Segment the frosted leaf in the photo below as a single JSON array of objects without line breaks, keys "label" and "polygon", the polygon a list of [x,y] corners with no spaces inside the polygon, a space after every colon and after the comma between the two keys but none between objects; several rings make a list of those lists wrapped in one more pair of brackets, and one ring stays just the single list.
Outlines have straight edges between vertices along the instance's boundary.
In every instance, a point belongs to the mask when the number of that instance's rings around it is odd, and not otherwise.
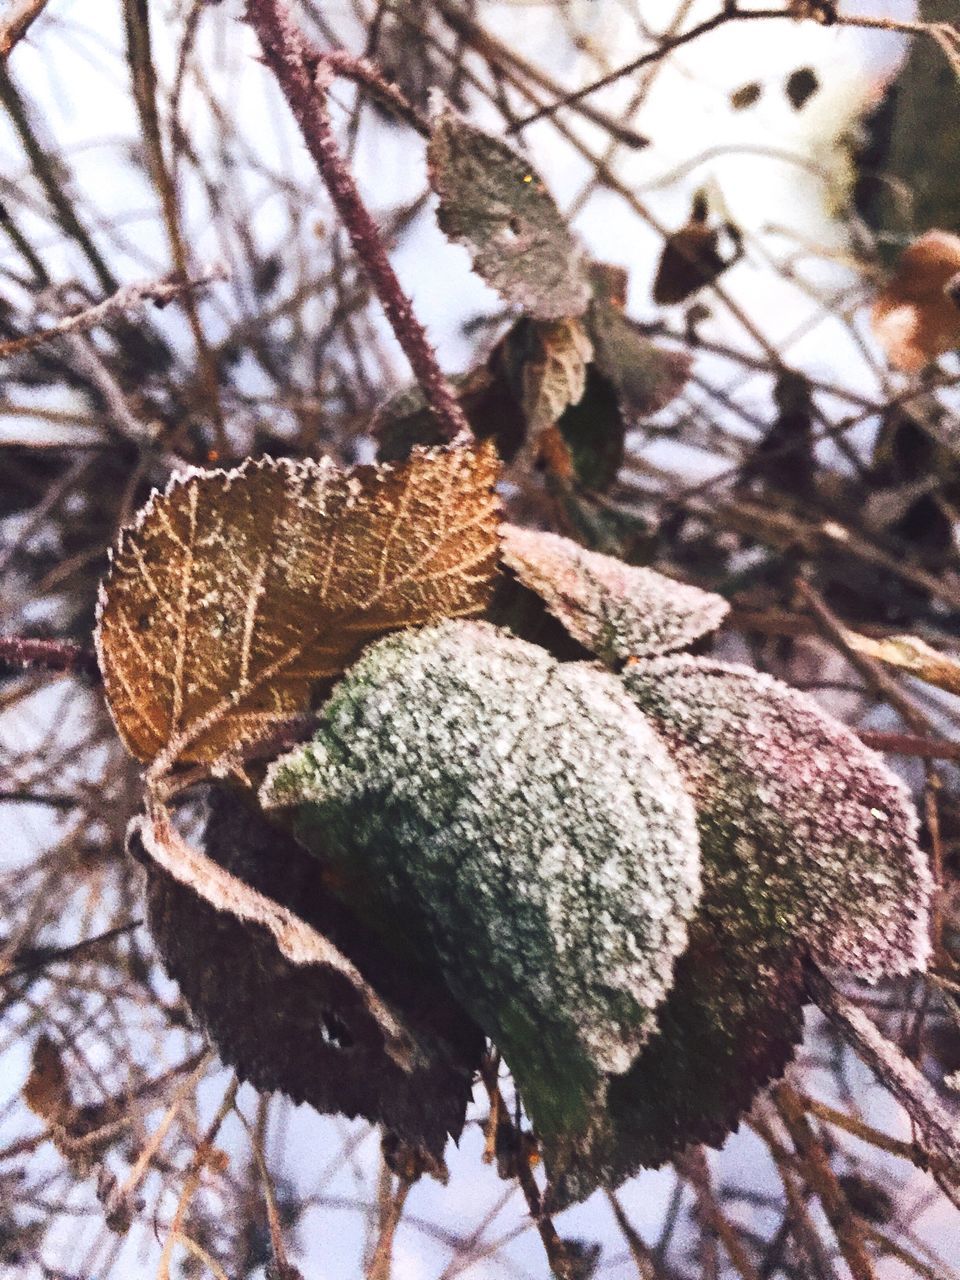
[{"label": "frosted leaf", "polygon": [[634,663],[624,672],[626,686],[659,732],[697,804],[704,890],[668,997],[658,1012],[658,1029],[629,1072],[612,1082],[608,1100],[613,1137],[596,1157],[606,1182],[619,1182],[640,1168],[661,1164],[691,1142],[720,1145],[750,1105],[758,1089],[782,1073],[800,1039],[805,998],[804,963],[811,956],[823,964],[843,964],[873,978],[922,966],[927,954],[926,917],[931,885],[928,870],[915,843],[916,819],[904,788],[878,757],[808,699],[754,670],[681,656]]},{"label": "frosted leaf", "polygon": [[391,1005],[416,1049],[415,1059],[399,1063],[387,1037],[356,986],[341,970],[321,963],[296,964],[285,956],[269,929],[221,908],[160,866],[141,841],[139,825],[132,834],[131,845],[145,868],[148,925],[168,972],[222,1060],[258,1089],[281,1092],[324,1113],[338,1112],[379,1122],[440,1158],[448,1133],[459,1136],[471,1090],[471,1078],[483,1049],[483,1039],[442,986],[438,977],[407,962],[403,965],[330,894],[321,864],[238,796],[224,789],[213,789],[202,845],[207,859],[261,896],[267,896],[336,946]]},{"label": "frosted leaf", "polygon": [[540,1133],[548,1139],[589,1130],[605,1072],[624,1072],[653,1026],[652,1012],[665,995],[700,888],[694,810],[665,751],[614,677],[583,664],[559,664],[545,652],[483,623],[447,623],[377,642],[352,668],[326,704],[314,742],[271,765],[260,799],[269,807],[295,806],[294,828],[307,847],[324,847],[347,872],[360,875],[368,904],[373,883],[385,902],[384,917],[406,931],[411,947],[437,955],[451,991],[505,1054]]},{"label": "frosted leaf", "polygon": [[729,609],[724,598],[676,581],[645,567],[630,566],[618,559],[584,549],[565,537],[504,524],[501,528],[503,561],[529,589],[537,593],[574,638],[609,664],[634,656],[652,656],[685,647],[719,626]]},{"label": "frosted leaf", "polygon": [[367,640],[392,628],[481,612],[489,597],[495,564],[497,503],[492,490],[498,465],[492,448],[419,450],[404,465],[339,469],[328,459],[302,461],[263,459],[230,471],[194,471],[174,477],[165,493],[154,495],[118,541],[100,599],[97,644],[110,709],[126,745],[142,761],[211,761],[302,708],[315,681],[339,674]]},{"label": "frosted leaf", "polygon": [[533,331],[535,347],[523,364],[521,373],[522,391],[522,405],[527,421],[529,435],[534,438],[547,428],[557,423],[567,408],[580,402],[587,387],[587,368],[593,356],[592,345],[580,321],[570,319],[539,323]]},{"label": "frosted leaf", "polygon": [[468,248],[475,271],[507,301],[539,319],[561,319],[584,314],[590,294],[582,252],[541,179],[524,158],[499,139],[467,123],[454,109],[444,103],[436,115],[427,152],[430,184],[439,197],[438,220],[444,234]]},{"label": "frosted leaf", "polygon": [[785,942],[801,937],[818,964],[848,968],[868,981],[924,968],[929,953],[928,914],[932,883],[925,857],[916,844],[917,818],[906,788],[877,754],[808,698],[772,678],[743,667],[680,657],[633,664],[624,674],[625,685],[662,736],[697,802],[701,839],[707,848],[721,843],[741,849],[746,864],[761,858],[766,869],[752,905]]}]

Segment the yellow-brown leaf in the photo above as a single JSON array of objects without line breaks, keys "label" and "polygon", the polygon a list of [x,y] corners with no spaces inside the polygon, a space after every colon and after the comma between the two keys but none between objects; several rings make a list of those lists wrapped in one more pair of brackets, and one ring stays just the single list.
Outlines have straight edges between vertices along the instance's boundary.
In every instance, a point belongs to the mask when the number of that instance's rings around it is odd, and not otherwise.
[{"label": "yellow-brown leaf", "polygon": [[96,642],[109,705],[120,732],[132,753],[161,773],[177,761],[212,762],[305,706],[315,681],[338,675],[369,640],[391,629],[482,612],[490,593],[497,551],[496,454],[486,447],[419,450],[403,465],[339,469],[330,459],[249,461],[234,471],[195,471],[174,478],[165,493],[152,496],[131,528],[121,533],[101,595]]}]

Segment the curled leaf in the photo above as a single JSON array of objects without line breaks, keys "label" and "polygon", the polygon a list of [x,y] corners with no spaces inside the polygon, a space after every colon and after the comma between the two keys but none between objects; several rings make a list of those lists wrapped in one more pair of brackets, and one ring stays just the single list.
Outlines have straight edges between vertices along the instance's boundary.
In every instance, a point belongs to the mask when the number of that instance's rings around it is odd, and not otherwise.
[{"label": "curled leaf", "polygon": [[522,369],[522,404],[527,420],[529,432],[534,438],[545,429],[557,423],[567,408],[580,402],[586,388],[588,366],[593,356],[592,345],[580,321],[570,319],[539,323],[534,331],[538,349],[524,363]]},{"label": "curled leaf", "polygon": [[[624,1071],[655,1024],[652,1012],[669,988],[674,960],[685,945],[687,920],[698,897],[698,859],[693,810],[666,753],[615,677],[581,664],[559,664],[543,651],[485,624],[452,622],[379,641],[348,673],[324,708],[315,739],[271,766],[260,798],[266,806],[290,808],[297,834],[307,847],[326,849],[346,875],[377,887],[384,926],[403,933],[413,953],[435,956],[455,997],[504,1053],[541,1135],[558,1141],[591,1132],[604,1088],[603,1073]],[[372,911],[374,894],[364,887],[364,904]]]},{"label": "curled leaf", "polygon": [[635,656],[652,656],[683,648],[721,625],[729,607],[722,597],[673,580],[645,567],[630,566],[613,557],[586,550],[564,537],[507,524],[501,526],[502,558],[525,586],[534,591],[577,641],[609,664]]},{"label": "curled leaf", "polygon": [[100,599],[97,644],[110,709],[123,739],[136,757],[168,766],[176,761],[212,761],[305,707],[313,683],[337,675],[372,637],[394,628],[480,612],[489,598],[496,554],[495,452],[487,445],[475,450],[451,448],[417,452],[403,465],[339,469],[329,460],[262,460],[231,471],[196,471],[174,477],[165,493],[155,494],[118,541]]},{"label": "curled leaf", "polygon": [[427,153],[431,186],[439,197],[438,221],[445,234],[469,250],[475,271],[510,303],[539,319],[560,319],[582,315],[587,306],[590,292],[579,246],[542,181],[526,160],[500,140],[469,124],[446,103],[436,114]]},{"label": "curled leaf", "polygon": [[[203,859],[249,894],[299,922],[299,929],[323,940],[316,959],[297,963],[284,954],[269,926],[233,911],[224,900],[171,873],[151,852],[155,836],[142,821],[132,829],[130,844],[145,869],[148,922],[168,972],[223,1060],[258,1089],[281,1092],[324,1113],[337,1112],[378,1122],[440,1159],[448,1132],[458,1136],[484,1040],[432,974],[407,959],[403,965],[332,896],[323,867],[286,834],[225,788],[212,791],[203,838]],[[388,1000],[394,1026],[402,1026],[404,1052],[399,1062],[394,1032],[371,1010],[367,992],[375,987],[382,1005]],[[325,963],[324,954],[345,957],[349,965]]]},{"label": "curled leaf", "polygon": [[[742,245],[739,229],[728,223],[717,226],[710,226],[706,201],[699,196],[695,198],[690,219],[666,240],[656,272],[652,292],[654,301],[662,305],[678,304],[686,300],[705,286],[712,283],[741,257]],[[721,235],[725,232],[732,242],[730,254],[725,257],[721,249]]]},{"label": "curled leaf", "polygon": [[876,297],[871,316],[874,335],[883,348],[891,365],[907,373],[916,373],[941,355],[960,345],[960,306],[951,289],[960,270],[960,236],[936,228],[927,232],[911,243],[902,253],[892,277]]}]

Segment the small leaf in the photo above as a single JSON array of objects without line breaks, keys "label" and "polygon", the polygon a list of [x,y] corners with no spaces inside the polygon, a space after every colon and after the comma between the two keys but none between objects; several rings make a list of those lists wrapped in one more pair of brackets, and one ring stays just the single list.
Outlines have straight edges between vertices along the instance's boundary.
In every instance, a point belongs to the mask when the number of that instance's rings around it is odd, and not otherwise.
[{"label": "small leaf", "polygon": [[738,111],[743,110],[755,104],[760,98],[762,94],[762,85],[758,82],[754,81],[748,83],[730,93],[730,103],[732,108]]},{"label": "small leaf", "polygon": [[303,708],[313,683],[339,674],[367,640],[390,629],[482,611],[490,594],[496,548],[495,452],[487,445],[478,450],[452,449],[419,452],[403,465],[340,470],[329,460],[262,460],[229,472],[192,472],[174,478],[164,495],[155,494],[117,543],[110,574],[101,591],[97,644],[110,708],[124,741],[139,759],[169,765],[176,761],[212,761]]},{"label": "small leaf", "polygon": [[688,379],[691,361],[689,353],[664,349],[646,338],[620,308],[596,298],[589,313],[587,325],[594,347],[596,368],[612,383],[620,398],[623,411],[631,421],[642,422],[665,407],[679,394]]},{"label": "small leaf", "polygon": [[956,695],[960,695],[960,659],[940,652],[918,637],[903,635],[879,640],[848,631],[845,637],[853,649],[892,666],[904,669],[924,681]]},{"label": "small leaf", "polygon": [[506,524],[501,527],[503,561],[527,587],[537,593],[574,638],[609,664],[632,657],[657,655],[685,647],[721,625],[729,607],[723,598],[669,578],[647,568],[628,565],[612,557],[583,549],[567,538]]},{"label": "small leaf", "polygon": [[475,270],[508,302],[541,319],[559,319],[580,316],[586,308],[590,293],[580,248],[541,179],[525,160],[500,140],[467,123],[446,103],[437,113],[427,153],[431,186],[439,197],[438,219],[444,234],[468,248]]},{"label": "small leaf", "polygon": [[143,824],[134,827],[129,845],[145,867],[148,924],[166,968],[224,1062],[261,1091],[279,1091],[324,1113],[339,1112],[381,1123],[439,1161],[448,1133],[459,1136],[475,1070],[483,1050],[483,1038],[445,991],[437,976],[405,958],[402,964],[331,895],[325,869],[287,834],[226,788],[213,788],[202,842],[206,860],[251,892],[296,917],[344,955],[402,1023],[405,1043],[416,1049],[398,1062],[393,1035],[371,1011],[363,991],[342,968],[319,962],[295,963],[283,954],[271,930],[255,920],[245,919],[162,866],[148,852]]},{"label": "small leaf", "polygon": [[916,373],[938,357],[960,345],[960,307],[951,292],[951,286],[960,269],[960,236],[941,230],[930,230],[910,244],[903,252],[892,277],[878,294],[872,312],[873,334],[884,350],[891,365],[907,373]]},{"label": "small leaf", "polygon": [[267,807],[292,807],[296,833],[307,847],[324,849],[349,876],[360,878],[366,911],[374,910],[373,884],[382,898],[379,916],[404,935],[413,954],[435,955],[454,996],[504,1053],[541,1136],[559,1143],[584,1139],[596,1123],[606,1072],[624,1071],[655,1024],[651,1013],[669,988],[674,960],[686,943],[686,923],[698,896],[698,860],[693,811],[665,751],[614,677],[583,664],[559,664],[543,651],[485,624],[451,622],[379,641],[353,666],[325,706],[315,740],[271,766],[260,798]]},{"label": "small leaf", "polygon": [[[652,293],[654,301],[662,305],[681,303],[705,286],[713,282],[738,259],[742,250],[739,231],[730,224],[714,227],[709,224],[707,203],[699,194],[694,200],[689,221],[666,239],[654,280]],[[725,230],[733,242],[733,249],[729,258],[724,258],[720,249],[720,235]]]},{"label": "small leaf", "polygon": [[50,1126],[62,1126],[73,1116],[75,1111],[68,1078],[62,1055],[55,1042],[44,1033],[38,1039],[34,1047],[30,1073],[23,1087],[24,1099],[31,1111]]},{"label": "small leaf", "polygon": [[790,74],[785,85],[785,93],[793,108],[798,111],[802,110],[811,97],[817,92],[820,86],[820,82],[814,70],[808,66],[796,70]]},{"label": "small leaf", "polygon": [[576,319],[538,323],[535,328],[536,348],[522,364],[522,406],[528,422],[528,432],[534,439],[545,429],[557,423],[567,408],[580,402],[586,389],[587,368],[593,357],[593,347],[582,325]]}]

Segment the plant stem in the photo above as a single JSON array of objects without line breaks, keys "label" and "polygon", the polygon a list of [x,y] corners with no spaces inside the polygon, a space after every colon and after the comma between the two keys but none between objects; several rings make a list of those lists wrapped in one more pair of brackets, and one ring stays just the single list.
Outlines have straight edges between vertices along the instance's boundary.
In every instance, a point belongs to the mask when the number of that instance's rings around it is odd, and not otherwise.
[{"label": "plant stem", "polygon": [[0,664],[18,668],[37,666],[53,672],[85,675],[98,680],[100,675],[95,655],[92,651],[72,641],[33,638],[17,636],[0,636]]},{"label": "plant stem", "polygon": [[277,78],[355,250],[363,264],[386,315],[431,408],[450,442],[465,443],[473,437],[453,390],[440,369],[435,354],[390,263],[376,224],[368,211],[338,147],[327,104],[327,90],[336,68],[322,54],[311,48],[289,13],[285,0],[248,0],[246,18],[260,39],[264,61]]}]

